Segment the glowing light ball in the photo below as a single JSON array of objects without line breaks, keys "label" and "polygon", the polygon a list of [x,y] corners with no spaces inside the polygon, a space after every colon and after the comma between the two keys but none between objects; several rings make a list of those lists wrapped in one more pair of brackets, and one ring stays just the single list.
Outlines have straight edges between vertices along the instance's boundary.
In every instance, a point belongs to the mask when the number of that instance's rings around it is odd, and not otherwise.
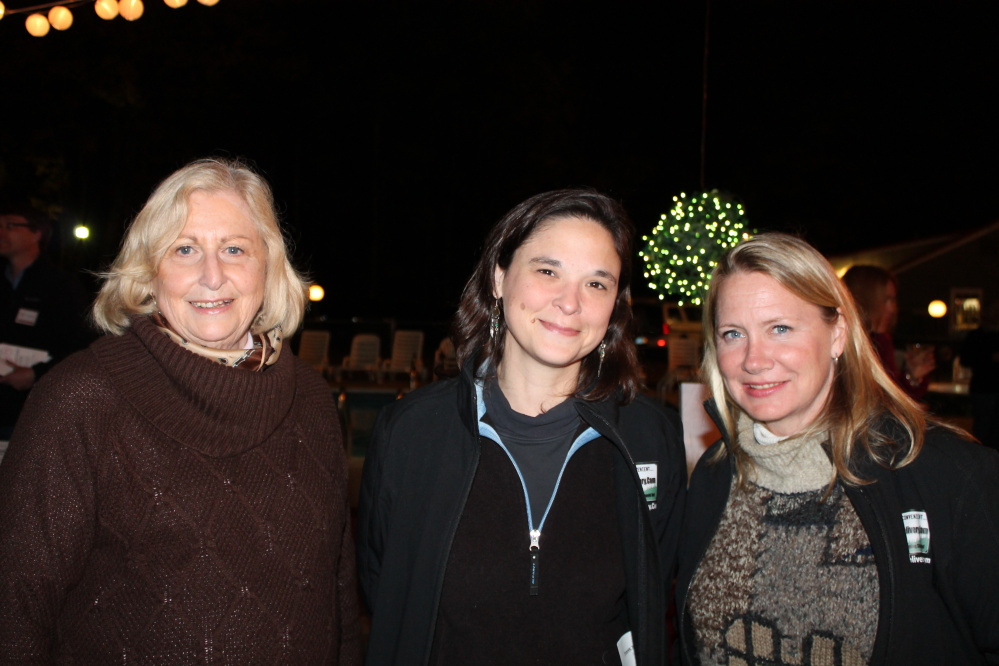
[{"label": "glowing light ball", "polygon": [[0,1],[0,19],[2,19],[5,13],[5,8],[4,4]]},{"label": "glowing light ball", "polygon": [[88,238],[90,234],[89,228],[83,225],[77,225],[74,230],[75,237],[82,240]]},{"label": "glowing light ball", "polygon": [[711,272],[724,252],[756,233],[748,228],[743,207],[733,196],[715,190],[685,194],[673,197],[674,205],[668,214],[661,214],[659,222],[649,235],[641,236],[645,247],[637,253],[646,266],[643,273],[649,287],[664,301],[666,294],[673,295],[681,306],[685,303],[700,304],[708,288]]},{"label": "glowing light ball", "polygon": [[118,3],[114,0],[97,0],[95,3],[95,11],[99,17],[105,20],[111,20],[118,16]]},{"label": "glowing light ball", "polygon": [[323,299],[325,294],[324,290],[319,284],[314,284],[309,287],[309,300],[313,302],[317,302]]},{"label": "glowing light ball", "polygon": [[142,0],[119,0],[118,9],[119,14],[126,20],[133,21],[141,17],[144,11],[144,5]]},{"label": "glowing light ball", "polygon": [[936,318],[941,318],[945,316],[947,312],[947,306],[942,300],[934,300],[928,304],[928,312],[931,317]]},{"label": "glowing light ball", "polygon": [[39,13],[33,13],[26,20],[26,29],[32,36],[41,37],[47,35],[50,29],[50,24],[45,16]]},{"label": "glowing light ball", "polygon": [[73,24],[73,16],[70,10],[63,6],[57,6],[50,9],[48,16],[48,20],[52,27],[60,31],[68,29]]},{"label": "glowing light ball", "polygon": [[164,0],[164,3],[168,6],[172,8],[178,8],[182,7],[187,4],[187,0]]},{"label": "glowing light ball", "polygon": [[199,3],[204,5],[207,6],[213,6],[217,4],[219,0],[198,0]]}]

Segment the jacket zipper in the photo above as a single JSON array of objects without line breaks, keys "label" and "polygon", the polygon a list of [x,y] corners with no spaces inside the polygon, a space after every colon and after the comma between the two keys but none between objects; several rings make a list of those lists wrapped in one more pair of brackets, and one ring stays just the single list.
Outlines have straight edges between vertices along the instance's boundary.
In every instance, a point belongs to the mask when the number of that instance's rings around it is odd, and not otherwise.
[{"label": "jacket zipper", "polygon": [[527,510],[530,561],[529,592],[530,596],[536,596],[540,593],[539,580],[540,548],[541,532],[560,485],[561,479],[570,459],[579,448],[600,436],[595,429],[589,428],[578,436],[571,446],[564,460],[553,490],[543,515],[535,528],[531,508],[531,503],[524,478],[513,456],[502,442],[497,432],[487,424],[483,424],[485,428],[480,428],[480,434],[492,439],[501,447],[511,460],[521,482]]},{"label": "jacket zipper", "polygon": [[540,547],[539,544],[541,534],[540,530],[532,529],[529,534],[530,538],[531,569],[530,586],[530,596],[537,596],[539,592],[538,577],[538,571]]},{"label": "jacket zipper", "polygon": [[525,480],[515,459],[494,428],[490,425],[481,421],[484,411],[480,387],[476,386],[476,397],[477,422],[479,426],[479,435],[495,441],[508,456],[516,471],[522,486],[526,506],[529,542],[530,565],[529,580],[529,596],[539,595],[540,544],[541,532],[560,485],[562,477],[570,459],[582,446],[600,437],[600,433],[588,426],[573,442],[563,462],[553,490],[542,516],[536,528],[533,519],[530,499]]}]

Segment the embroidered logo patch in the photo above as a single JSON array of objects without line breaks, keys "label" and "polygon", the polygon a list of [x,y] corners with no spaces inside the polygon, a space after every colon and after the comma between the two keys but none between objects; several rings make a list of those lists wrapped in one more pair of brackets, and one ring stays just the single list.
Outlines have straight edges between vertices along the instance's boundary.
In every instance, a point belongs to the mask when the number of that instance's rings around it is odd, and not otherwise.
[{"label": "embroidered logo patch", "polygon": [[927,514],[922,511],[910,511],[902,513],[902,519],[904,524],[908,547],[910,562],[930,564],[932,559],[928,555],[930,547],[930,532]]},{"label": "embroidered logo patch", "polygon": [[646,500],[650,510],[656,508],[658,495],[658,463],[636,463],[636,469],[641,480]]}]

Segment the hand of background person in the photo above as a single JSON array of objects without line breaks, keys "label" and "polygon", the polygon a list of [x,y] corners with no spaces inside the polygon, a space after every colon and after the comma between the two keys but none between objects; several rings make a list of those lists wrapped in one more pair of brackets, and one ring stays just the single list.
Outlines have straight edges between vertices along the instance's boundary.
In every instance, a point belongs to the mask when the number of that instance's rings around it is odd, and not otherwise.
[{"label": "hand of background person", "polygon": [[17,390],[26,391],[32,388],[35,381],[35,374],[32,368],[18,365],[7,362],[14,369],[5,376],[0,377],[0,384],[7,384]]},{"label": "hand of background person", "polygon": [[905,355],[905,363],[908,376],[915,382],[920,382],[930,373],[936,368],[935,351],[934,346],[920,345],[915,345],[908,348]]}]

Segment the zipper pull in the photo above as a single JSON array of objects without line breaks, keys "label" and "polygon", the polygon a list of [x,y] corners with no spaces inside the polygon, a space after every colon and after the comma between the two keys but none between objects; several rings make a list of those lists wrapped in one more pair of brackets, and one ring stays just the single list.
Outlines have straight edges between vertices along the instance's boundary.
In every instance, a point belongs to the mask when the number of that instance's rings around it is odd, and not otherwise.
[{"label": "zipper pull", "polygon": [[530,596],[536,596],[539,594],[538,575],[538,567],[540,547],[539,542],[541,534],[540,530],[532,529],[530,533],[531,574],[530,583]]}]

